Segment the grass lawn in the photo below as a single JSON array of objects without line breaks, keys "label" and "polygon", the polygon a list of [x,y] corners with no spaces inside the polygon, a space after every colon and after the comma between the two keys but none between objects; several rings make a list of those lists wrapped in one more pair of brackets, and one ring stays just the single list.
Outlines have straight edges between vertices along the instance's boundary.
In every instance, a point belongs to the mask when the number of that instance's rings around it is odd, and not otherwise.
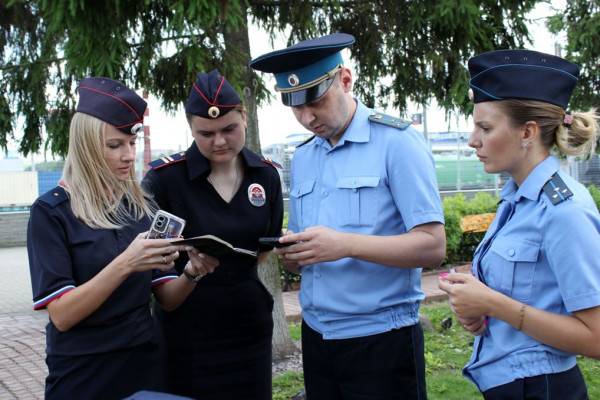
[{"label": "grass lawn", "polygon": [[[464,331],[454,319],[451,329],[442,331],[440,327],[443,319],[451,315],[449,308],[445,302],[436,304],[426,305],[421,306],[421,312],[429,318],[436,330],[435,332],[425,332],[425,352],[428,398],[442,400],[465,400],[482,398],[475,386],[465,379],[460,371],[470,356],[473,337]],[[289,372],[276,377],[273,382],[273,400],[287,400],[302,389],[302,373]],[[587,383],[590,399],[600,399],[600,361],[579,357],[578,362]],[[290,334],[295,341],[300,339],[300,329],[298,324],[290,325]]]}]

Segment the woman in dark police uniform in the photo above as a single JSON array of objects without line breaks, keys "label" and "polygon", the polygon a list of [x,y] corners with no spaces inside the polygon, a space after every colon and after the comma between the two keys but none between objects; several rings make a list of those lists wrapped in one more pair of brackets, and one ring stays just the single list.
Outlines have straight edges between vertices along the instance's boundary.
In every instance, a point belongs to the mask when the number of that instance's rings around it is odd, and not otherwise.
[{"label": "woman in dark police uniform", "polygon": [[[186,152],[172,155],[151,163],[152,169],[144,179],[144,185],[150,191],[161,208],[187,220],[184,236],[188,238],[208,234],[215,235],[239,248],[257,251],[259,236],[280,236],[283,214],[283,208],[280,178],[273,164],[245,148],[246,112],[236,91],[216,69],[209,73],[200,73],[192,87],[185,107],[194,142]],[[213,258],[199,253],[195,261],[205,272],[197,276],[183,273],[191,280],[198,281],[198,286],[180,308],[172,312],[158,312],[165,336],[168,357],[167,368],[168,387],[170,392],[204,400],[250,399],[259,400],[271,398],[271,376],[272,298],[257,276],[257,259],[243,255],[229,254],[218,259],[219,267],[211,274]],[[179,273],[186,260],[184,256],[175,264]]]},{"label": "woman in dark police uniform", "polygon": [[[48,374],[45,391],[47,399],[121,399],[141,389],[161,390],[161,376],[154,325],[150,312],[149,304],[151,289],[160,304],[168,309],[176,308],[196,285],[178,276],[172,268],[180,250],[188,249],[171,245],[169,240],[145,239],[145,232],[149,228],[154,207],[135,179],[134,169],[136,134],[143,130],[143,115],[146,108],[146,102],[121,83],[105,78],[87,78],[80,81],[78,107],[71,121],[68,153],[60,185],[38,198],[31,208],[27,242],[35,310],[47,308],[50,319],[46,333]],[[186,267],[191,274],[199,272],[190,264]]]},{"label": "woman in dark police uniform", "polygon": [[472,274],[452,273],[440,279],[440,288],[447,292],[460,322],[476,336],[472,357],[463,370],[464,374],[477,385],[486,399],[588,399],[586,385],[576,363],[576,354],[600,359],[600,215],[587,189],[559,168],[559,161],[550,154],[553,147],[562,155],[585,155],[593,150],[599,128],[594,113],[566,112],[569,99],[578,79],[579,71],[577,66],[559,57],[527,50],[505,50],[480,54],[469,61],[470,83],[474,96],[474,129],[469,141],[488,173],[507,172],[511,177],[503,189],[496,217],[474,255]]}]

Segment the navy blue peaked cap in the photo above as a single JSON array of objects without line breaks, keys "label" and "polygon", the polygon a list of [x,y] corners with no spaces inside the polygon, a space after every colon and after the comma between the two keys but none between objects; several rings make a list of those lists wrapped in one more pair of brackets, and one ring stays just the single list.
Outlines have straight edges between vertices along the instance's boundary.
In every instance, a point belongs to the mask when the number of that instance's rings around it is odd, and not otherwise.
[{"label": "navy blue peaked cap", "polygon": [[108,78],[98,77],[88,77],[81,80],[78,87],[79,99],[76,111],[93,116],[109,124],[114,126],[122,132],[128,134],[138,134],[143,132],[143,123],[144,113],[147,107],[147,103],[133,91],[120,82]]},{"label": "navy blue peaked cap", "polygon": [[217,118],[224,115],[241,103],[239,95],[227,80],[215,69],[208,73],[198,73],[196,82],[192,86],[189,96],[185,104],[185,109],[186,113],[196,115],[205,118]]},{"label": "navy blue peaked cap", "polygon": [[352,45],[355,39],[351,34],[337,33],[313,39],[302,41],[287,48],[271,52],[258,57],[250,62],[250,67],[260,71],[274,73],[277,84],[275,90],[280,92],[284,104],[290,106],[298,106],[315,100],[325,94],[331,85],[336,72],[340,69],[343,64],[341,50]]},{"label": "navy blue peaked cap", "polygon": [[572,93],[579,77],[579,67],[575,64],[556,56],[529,50],[498,50],[484,53],[471,58],[468,63],[469,72],[471,77],[469,85],[473,91],[473,99],[475,103],[508,99],[536,100],[553,104],[561,107],[566,110]]}]

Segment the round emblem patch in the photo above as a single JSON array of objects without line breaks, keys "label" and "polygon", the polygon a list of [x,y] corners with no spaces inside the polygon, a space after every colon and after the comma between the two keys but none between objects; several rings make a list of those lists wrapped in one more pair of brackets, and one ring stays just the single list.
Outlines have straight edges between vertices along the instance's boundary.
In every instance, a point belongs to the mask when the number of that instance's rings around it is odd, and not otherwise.
[{"label": "round emblem patch", "polygon": [[220,110],[219,108],[215,106],[211,106],[208,110],[208,113],[211,118],[217,118],[220,114]]},{"label": "round emblem patch", "polygon": [[264,188],[258,183],[252,183],[248,188],[248,197],[251,204],[256,207],[262,207],[266,202],[266,196]]},{"label": "round emblem patch", "polygon": [[298,76],[295,74],[290,74],[288,77],[288,83],[293,87],[297,86],[300,82]]},{"label": "round emblem patch", "polygon": [[137,135],[143,133],[144,129],[144,125],[141,123],[136,123],[136,124],[132,126],[130,130],[132,134]]}]

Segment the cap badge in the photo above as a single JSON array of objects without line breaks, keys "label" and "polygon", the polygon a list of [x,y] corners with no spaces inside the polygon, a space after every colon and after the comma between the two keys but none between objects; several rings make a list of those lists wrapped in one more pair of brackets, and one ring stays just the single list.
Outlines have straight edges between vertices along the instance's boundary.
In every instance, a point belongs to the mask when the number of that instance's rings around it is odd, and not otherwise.
[{"label": "cap badge", "polygon": [[137,123],[131,127],[131,133],[135,135],[141,134],[142,133],[144,129],[144,125],[141,123]]},{"label": "cap badge", "polygon": [[300,81],[297,75],[295,74],[290,74],[288,77],[288,83],[293,87],[298,86],[300,82]]},{"label": "cap badge", "polygon": [[248,197],[251,204],[256,207],[260,207],[264,206],[266,202],[265,191],[261,185],[257,183],[252,183],[248,188]]},{"label": "cap badge", "polygon": [[208,110],[208,115],[212,118],[217,118],[220,114],[220,110],[219,108],[215,106],[211,106]]}]

